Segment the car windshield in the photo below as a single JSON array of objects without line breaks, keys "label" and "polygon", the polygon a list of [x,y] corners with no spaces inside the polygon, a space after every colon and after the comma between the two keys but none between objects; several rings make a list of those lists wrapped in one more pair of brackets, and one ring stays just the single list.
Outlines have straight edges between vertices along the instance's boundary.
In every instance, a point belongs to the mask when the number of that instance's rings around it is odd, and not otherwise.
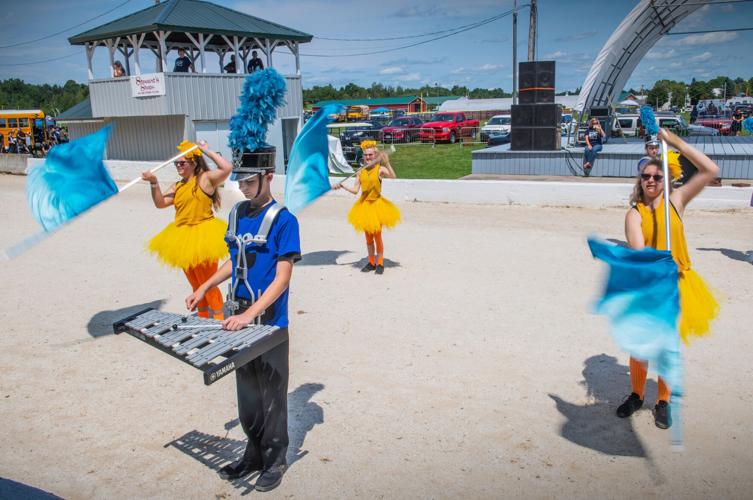
[{"label": "car windshield", "polygon": [[455,117],[455,115],[451,114],[438,114],[433,117],[433,121],[453,121]]},{"label": "car windshield", "polygon": [[406,119],[393,119],[389,124],[389,126],[405,126],[410,124],[410,120]]},{"label": "car windshield", "polygon": [[510,118],[508,117],[492,117],[487,123],[487,125],[509,125],[510,123]]}]

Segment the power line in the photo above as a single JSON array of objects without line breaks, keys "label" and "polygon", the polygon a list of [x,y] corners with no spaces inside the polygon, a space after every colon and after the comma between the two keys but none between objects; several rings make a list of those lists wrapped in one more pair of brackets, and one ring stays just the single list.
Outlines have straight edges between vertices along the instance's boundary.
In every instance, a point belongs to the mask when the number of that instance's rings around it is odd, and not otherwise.
[{"label": "power line", "polygon": [[[449,37],[457,34],[477,28],[490,23],[507,16],[513,12],[513,9],[506,12],[467,26],[461,29],[456,30],[450,33],[426,40],[402,46],[386,49],[360,53],[334,55],[330,54],[323,54],[301,53],[301,56],[312,57],[321,57],[325,58],[334,57],[351,57],[380,54],[412,47],[413,47]],[[518,6],[518,9],[528,7],[529,5]]]},{"label": "power line", "polygon": [[69,58],[81,54],[78,50],[77,52],[73,53],[63,56],[42,60],[38,61],[21,63],[0,63],[0,66],[26,66],[56,61],[63,59]]},{"label": "power line", "polygon": [[[413,35],[400,36],[377,38],[339,38],[315,36],[315,39],[331,41],[365,42],[378,41],[385,41],[410,39],[443,34],[476,25],[479,22],[483,22],[497,17],[498,16],[493,16],[483,20],[449,29]],[[527,7],[529,5],[524,5],[519,8]]]},{"label": "power line", "polygon": [[0,49],[10,48],[32,43],[48,39],[59,35],[71,30],[79,27],[89,22],[104,16],[116,10],[130,2],[132,0],[126,0],[113,8],[103,13],[88,19],[80,23],[57,32],[39,38],[16,43],[15,44],[5,45],[0,46]]}]

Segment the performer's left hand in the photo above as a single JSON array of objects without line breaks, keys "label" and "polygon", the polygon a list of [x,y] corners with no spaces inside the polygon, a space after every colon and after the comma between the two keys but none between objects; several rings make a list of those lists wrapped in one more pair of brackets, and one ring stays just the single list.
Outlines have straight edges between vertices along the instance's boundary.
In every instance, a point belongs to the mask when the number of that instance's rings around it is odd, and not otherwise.
[{"label": "performer's left hand", "polygon": [[235,315],[229,317],[222,321],[222,328],[226,330],[235,331],[243,329],[251,323],[251,320],[247,319],[244,315]]},{"label": "performer's left hand", "polygon": [[208,143],[204,140],[200,140],[197,144],[199,149],[205,152],[209,149],[209,147]]}]

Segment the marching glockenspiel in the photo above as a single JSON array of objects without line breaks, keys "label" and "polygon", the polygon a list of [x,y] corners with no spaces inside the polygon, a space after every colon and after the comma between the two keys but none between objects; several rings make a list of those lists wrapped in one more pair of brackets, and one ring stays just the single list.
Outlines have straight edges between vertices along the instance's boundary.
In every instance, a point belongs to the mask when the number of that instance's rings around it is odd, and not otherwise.
[{"label": "marching glockenspiel", "polygon": [[113,324],[114,334],[125,332],[203,371],[205,385],[209,385],[289,339],[287,330],[274,326],[253,324],[237,331],[222,330],[220,321],[194,316],[187,316],[159,311],[150,308],[134,314]]}]

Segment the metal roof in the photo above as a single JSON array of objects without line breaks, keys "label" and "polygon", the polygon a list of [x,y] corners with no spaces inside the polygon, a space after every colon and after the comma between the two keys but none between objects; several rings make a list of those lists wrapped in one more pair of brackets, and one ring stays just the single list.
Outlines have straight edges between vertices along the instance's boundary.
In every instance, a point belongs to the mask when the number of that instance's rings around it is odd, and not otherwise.
[{"label": "metal roof", "polygon": [[664,0],[660,3],[650,0],[641,0],[616,29],[597,56],[581,88],[576,109],[580,111],[589,109],[593,106],[608,106],[615,100],[624,87],[635,68],[652,47],[679,22],[688,15],[701,7],[706,2],[687,2],[687,0]]},{"label": "metal roof", "polygon": [[383,98],[375,98],[347,99],[329,100],[319,101],[312,106],[316,108],[322,107],[328,104],[340,104],[344,106],[359,105],[377,106],[390,105],[407,105],[420,98],[414,95],[412,96],[406,96]]},{"label": "metal roof", "polygon": [[152,31],[173,31],[167,40],[176,43],[189,43],[185,32],[250,37],[305,42],[311,41],[312,35],[202,0],[168,0],[107,23],[69,38],[69,42],[74,45],[82,45],[86,43],[141,33],[148,33],[147,39],[153,38]]},{"label": "metal roof", "polygon": [[90,96],[82,101],[66,110],[56,117],[56,120],[60,121],[75,120],[89,120],[93,118]]},{"label": "metal roof", "polygon": [[464,96],[436,96],[432,97],[426,96],[428,97],[423,97],[424,103],[431,105],[439,105],[448,100],[452,100],[460,98]]}]

